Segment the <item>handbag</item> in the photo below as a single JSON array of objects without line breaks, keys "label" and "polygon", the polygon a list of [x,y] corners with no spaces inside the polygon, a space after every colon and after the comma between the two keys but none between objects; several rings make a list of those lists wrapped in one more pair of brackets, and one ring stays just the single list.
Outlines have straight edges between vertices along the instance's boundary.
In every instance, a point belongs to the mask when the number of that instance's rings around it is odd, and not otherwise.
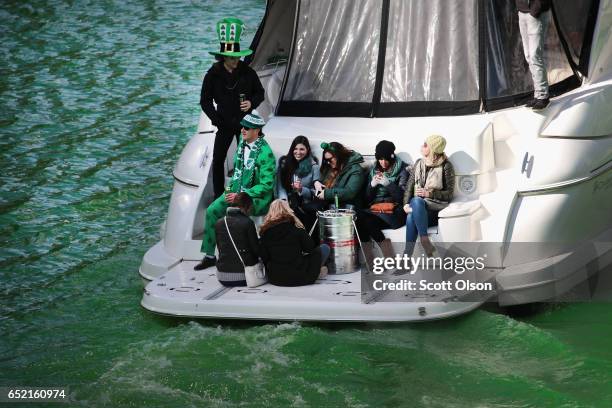
[{"label": "handbag", "polygon": [[372,205],[371,204],[370,211],[374,213],[393,214],[396,204],[394,203],[376,203]]},{"label": "handbag", "polygon": [[247,286],[252,288],[260,286],[267,283],[267,277],[265,273],[263,264],[260,259],[260,261],[254,265],[249,266],[245,265],[245,264],[234,241],[231,233],[228,226],[227,221],[227,217],[224,217],[224,221],[228,234],[236,252],[243,266],[245,273],[245,277],[247,284]]}]

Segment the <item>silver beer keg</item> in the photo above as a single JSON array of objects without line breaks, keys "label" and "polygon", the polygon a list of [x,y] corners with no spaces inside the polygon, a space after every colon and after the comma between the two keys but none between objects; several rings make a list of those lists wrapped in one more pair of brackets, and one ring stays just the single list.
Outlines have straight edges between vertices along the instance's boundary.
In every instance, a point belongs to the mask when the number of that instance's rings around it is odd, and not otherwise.
[{"label": "silver beer keg", "polygon": [[329,260],[327,266],[330,274],[343,274],[355,272],[360,270],[358,241],[355,234],[353,221],[356,213],[352,210],[340,209],[338,210],[329,210],[318,213],[319,230],[321,242],[329,245],[330,250]]}]

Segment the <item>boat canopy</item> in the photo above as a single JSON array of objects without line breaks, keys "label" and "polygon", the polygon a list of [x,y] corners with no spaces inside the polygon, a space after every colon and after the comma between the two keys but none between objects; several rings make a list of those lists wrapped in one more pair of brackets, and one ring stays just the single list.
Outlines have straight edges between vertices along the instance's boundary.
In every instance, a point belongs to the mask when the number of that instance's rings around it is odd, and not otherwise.
[{"label": "boat canopy", "polygon": [[[514,0],[269,0],[265,16],[251,46],[256,53],[248,60],[256,70],[269,65],[286,66],[285,78],[276,114],[280,116],[326,116],[393,117],[443,115],[460,115],[494,110],[524,103],[533,93],[532,80],[524,57]],[[558,95],[580,85],[580,77],[588,75],[588,59],[600,0],[553,0],[553,14],[546,32],[545,47],[551,95]]]}]

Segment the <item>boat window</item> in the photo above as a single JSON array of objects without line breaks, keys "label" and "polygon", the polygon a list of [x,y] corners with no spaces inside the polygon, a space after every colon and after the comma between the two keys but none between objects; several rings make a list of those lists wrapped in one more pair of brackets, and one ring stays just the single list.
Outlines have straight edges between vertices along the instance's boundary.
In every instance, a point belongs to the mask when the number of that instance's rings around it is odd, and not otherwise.
[{"label": "boat window", "polygon": [[417,1],[391,0],[390,5],[384,75],[381,102],[442,101],[471,101],[479,99],[478,6],[477,0],[437,0]]},{"label": "boat window", "polygon": [[260,28],[261,32],[258,32],[253,42],[252,47],[255,51],[252,59],[247,61],[256,71],[260,71],[286,64],[288,60],[293,32],[297,0],[269,0],[265,19]]},{"label": "boat window", "polygon": [[[533,92],[533,84],[528,65],[525,60],[519,28],[518,17],[514,0],[487,0],[488,4],[486,8],[486,40],[487,72],[486,91],[487,99],[491,99]],[[544,45],[549,83],[552,87],[573,76],[573,71],[569,63],[555,27],[554,20],[551,15],[546,31],[545,45]]]},{"label": "boat window", "polygon": [[583,75],[588,75],[588,63],[594,26],[599,8],[599,0],[555,0],[553,1],[556,20],[561,36],[567,45],[568,51],[572,59],[573,64],[581,71]]},{"label": "boat window", "polygon": [[376,79],[381,17],[381,2],[377,0],[301,0],[290,71],[282,101],[351,102],[372,102]]},{"label": "boat window", "polygon": [[[522,104],[534,95],[530,70],[524,56],[515,0],[298,0],[297,5],[297,19],[293,34],[293,47],[289,68],[276,114],[289,116],[386,117],[461,115],[494,110]],[[580,86],[579,71],[586,75],[590,49],[600,0],[552,0],[544,47],[551,96],[556,96]]]}]

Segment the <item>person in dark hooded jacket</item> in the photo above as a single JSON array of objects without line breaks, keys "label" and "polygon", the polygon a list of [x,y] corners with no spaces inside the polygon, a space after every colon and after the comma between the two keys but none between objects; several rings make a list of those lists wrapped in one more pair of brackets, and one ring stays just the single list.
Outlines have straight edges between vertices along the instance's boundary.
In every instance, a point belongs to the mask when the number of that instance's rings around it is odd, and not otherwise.
[{"label": "person in dark hooded jacket", "polygon": [[205,75],[201,89],[200,104],[203,111],[217,129],[214,145],[212,169],[213,175],[213,186],[215,199],[223,193],[225,180],[224,165],[228,150],[234,137],[237,141],[241,129],[240,122],[245,115],[251,112],[264,101],[265,92],[256,72],[245,63],[240,61],[240,57],[250,55],[253,51],[249,49],[240,50],[240,36],[244,26],[241,20],[234,18],[224,18],[217,23],[217,31],[221,45],[221,51],[211,51],[217,61],[212,66]]},{"label": "person in dark hooded jacket", "polygon": [[[246,286],[245,272],[243,263],[248,266],[257,264],[259,257],[259,243],[255,225],[249,216],[253,205],[251,197],[245,192],[237,193],[232,207],[227,208],[226,217],[219,219],[215,225],[216,241],[220,258],[216,261],[217,277],[220,283],[225,286]],[[239,258],[236,247],[240,253]]]},{"label": "person in dark hooded jacket", "polygon": [[260,229],[260,255],[266,267],[266,273],[271,284],[279,286],[300,286],[312,284],[318,279],[326,275],[328,269],[324,266],[331,249],[325,244],[316,247],[305,230],[303,225],[293,212],[286,201],[278,199],[273,201]]}]

